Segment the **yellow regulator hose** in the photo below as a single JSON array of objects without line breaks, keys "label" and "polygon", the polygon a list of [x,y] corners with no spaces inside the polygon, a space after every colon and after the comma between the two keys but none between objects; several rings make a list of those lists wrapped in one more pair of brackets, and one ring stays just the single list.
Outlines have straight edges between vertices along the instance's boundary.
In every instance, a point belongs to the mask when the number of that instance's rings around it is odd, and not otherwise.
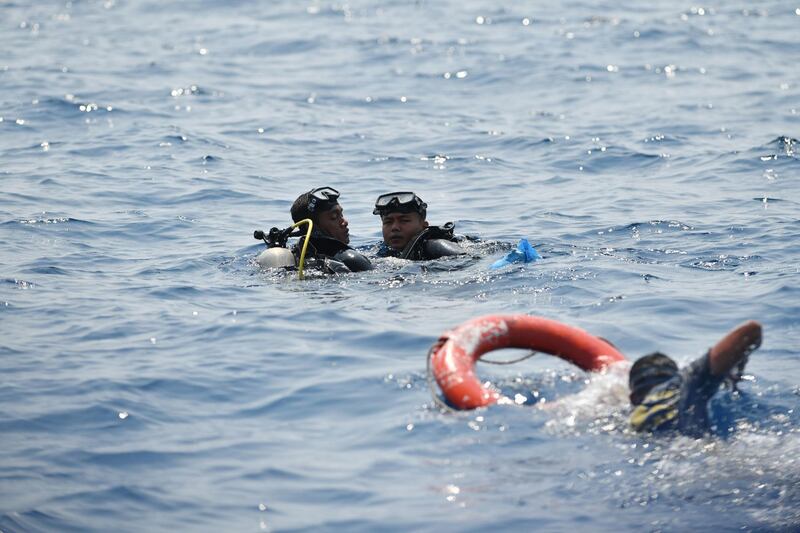
[{"label": "yellow regulator hose", "polygon": [[313,227],[313,221],[307,218],[295,223],[295,224],[290,227],[294,229],[304,224],[307,224],[307,229],[305,238],[303,244],[298,267],[298,279],[300,280],[304,279],[303,271],[306,253]]}]

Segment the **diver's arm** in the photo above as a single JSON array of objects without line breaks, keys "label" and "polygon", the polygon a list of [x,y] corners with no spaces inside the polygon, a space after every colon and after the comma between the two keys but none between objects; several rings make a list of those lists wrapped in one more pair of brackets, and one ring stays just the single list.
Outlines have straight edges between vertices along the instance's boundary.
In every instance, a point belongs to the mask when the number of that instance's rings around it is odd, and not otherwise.
[{"label": "diver's arm", "polygon": [[722,376],[731,371],[737,364],[746,362],[748,355],[760,346],[762,339],[762,327],[757,321],[749,320],[730,332],[712,347],[709,353],[709,365],[711,373],[716,376]]}]

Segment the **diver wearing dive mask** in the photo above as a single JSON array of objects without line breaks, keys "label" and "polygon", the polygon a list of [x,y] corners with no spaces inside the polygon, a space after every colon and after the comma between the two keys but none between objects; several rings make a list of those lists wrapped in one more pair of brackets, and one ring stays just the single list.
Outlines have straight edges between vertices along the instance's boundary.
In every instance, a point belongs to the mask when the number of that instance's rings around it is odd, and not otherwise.
[{"label": "diver wearing dive mask", "polygon": [[450,221],[442,226],[430,226],[426,219],[427,204],[413,192],[393,192],[378,196],[372,213],[381,216],[383,244],[379,252],[379,256],[390,256],[413,260],[427,260],[466,253],[458,244],[453,232],[455,227]]},{"label": "diver wearing dive mask", "polygon": [[[312,220],[314,228],[309,240],[310,257],[307,261],[310,267],[316,267],[330,273],[337,273],[369,270],[373,267],[367,258],[349,246],[349,233],[348,222],[344,216],[342,208],[338,201],[340,193],[332,187],[318,187],[300,195],[291,206],[291,216],[295,223],[307,218]],[[292,250],[296,258],[299,257],[305,237],[302,237]]]}]

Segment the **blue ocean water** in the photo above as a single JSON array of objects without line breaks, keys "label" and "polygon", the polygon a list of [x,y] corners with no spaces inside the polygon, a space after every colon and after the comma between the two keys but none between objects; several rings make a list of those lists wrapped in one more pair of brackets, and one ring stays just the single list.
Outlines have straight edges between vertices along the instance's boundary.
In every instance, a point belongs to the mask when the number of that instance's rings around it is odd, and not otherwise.
[{"label": "blue ocean water", "polygon": [[[800,3],[777,1],[689,4],[562,0],[550,3],[466,1],[247,2],[9,1],[0,6],[0,531],[384,531],[794,529],[800,524],[800,359],[800,251],[800,76]],[[620,371],[591,377],[553,358],[539,357],[510,368],[479,366],[481,376],[510,393],[554,404],[551,409],[501,407],[456,414],[437,410],[426,382],[425,354],[441,332],[477,315],[527,312],[561,320],[611,340],[632,359],[657,348],[687,363],[737,323],[753,317],[765,325],[765,345],[752,356],[740,396],[722,396],[715,404],[733,429],[725,439],[643,438],[626,430],[626,375]],[[426,199],[432,224],[454,221],[459,232],[478,237],[469,257],[419,265],[384,259],[371,273],[304,280],[256,268],[253,229],[288,225],[290,204],[298,194],[320,184],[339,188],[354,245],[371,251],[381,235],[371,204],[380,192],[410,189]],[[544,260],[494,271],[488,268],[525,236]]]}]

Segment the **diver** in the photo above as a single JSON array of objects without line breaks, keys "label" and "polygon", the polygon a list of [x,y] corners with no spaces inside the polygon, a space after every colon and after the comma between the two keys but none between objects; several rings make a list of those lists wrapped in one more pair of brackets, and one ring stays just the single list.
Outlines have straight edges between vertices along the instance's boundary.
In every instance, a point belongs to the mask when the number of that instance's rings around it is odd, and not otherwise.
[{"label": "diver", "polygon": [[733,390],[741,379],[749,355],[761,345],[762,329],[759,323],[751,320],[730,331],[704,355],[680,371],[674,360],[658,351],[636,360],[629,372],[630,400],[634,407],[630,419],[632,428],[638,432],[659,432],[667,430],[674,430],[691,437],[700,437],[712,430],[707,405],[723,381],[728,380]]},{"label": "diver", "polygon": [[[331,187],[318,187],[300,195],[293,204],[290,213],[295,224],[305,219],[312,219],[313,229],[309,239],[306,261],[307,268],[316,268],[328,273],[358,272],[372,269],[372,264],[366,257],[349,246],[349,236],[348,221],[344,218],[343,210],[338,201],[339,192]],[[298,264],[305,237],[303,235],[292,249],[296,264]]]},{"label": "diver", "polygon": [[382,257],[389,256],[412,260],[429,260],[447,256],[460,255],[465,253],[454,235],[454,225],[451,221],[441,226],[430,226],[426,219],[427,204],[413,192],[394,192],[381,195],[377,198],[373,214],[381,216],[383,241],[378,255]]}]

